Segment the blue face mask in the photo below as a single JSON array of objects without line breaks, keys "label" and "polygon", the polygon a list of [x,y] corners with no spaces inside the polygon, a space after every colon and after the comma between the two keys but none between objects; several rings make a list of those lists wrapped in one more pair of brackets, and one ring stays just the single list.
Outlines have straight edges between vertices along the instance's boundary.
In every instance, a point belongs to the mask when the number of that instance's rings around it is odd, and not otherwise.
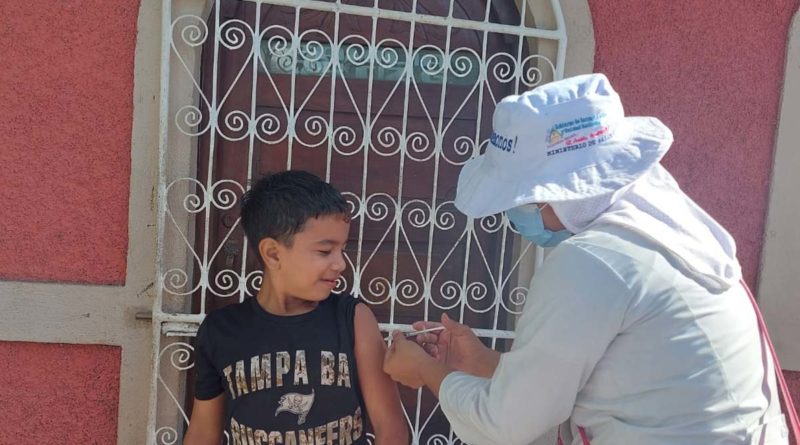
[{"label": "blue face mask", "polygon": [[541,247],[553,247],[574,234],[565,229],[557,231],[552,231],[545,228],[541,213],[541,209],[533,204],[515,207],[506,211],[506,215],[513,224],[522,237]]}]

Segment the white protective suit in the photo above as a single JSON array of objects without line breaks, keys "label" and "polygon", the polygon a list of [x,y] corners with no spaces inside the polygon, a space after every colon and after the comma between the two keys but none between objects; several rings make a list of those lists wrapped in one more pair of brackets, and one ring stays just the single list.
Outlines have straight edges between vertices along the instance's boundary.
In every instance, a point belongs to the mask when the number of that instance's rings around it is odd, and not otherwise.
[{"label": "white protective suit", "polygon": [[[677,188],[671,176],[659,166],[614,202],[594,206],[593,215],[586,216],[587,206],[552,205],[569,230],[580,232],[552,249],[532,281],[511,352],[504,353],[491,380],[454,372],[446,377],[440,387],[440,406],[460,438],[470,444],[527,444],[571,416],[573,426],[585,427],[593,445],[730,444],[787,444],[785,423],[780,412],[772,361],[761,343],[755,314],[744,288],[738,283],[739,269],[731,237]],[[642,205],[643,197],[654,197],[676,211],[674,218]],[[582,443],[576,433],[572,444]]]}]

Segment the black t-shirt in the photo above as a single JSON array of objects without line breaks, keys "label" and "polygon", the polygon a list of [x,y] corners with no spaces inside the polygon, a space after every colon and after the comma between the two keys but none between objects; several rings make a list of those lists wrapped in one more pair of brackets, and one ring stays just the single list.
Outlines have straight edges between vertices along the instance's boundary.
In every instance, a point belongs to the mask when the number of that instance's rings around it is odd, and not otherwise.
[{"label": "black t-shirt", "polygon": [[310,312],[295,316],[279,316],[266,312],[253,297],[213,312],[205,318],[198,331],[195,355],[196,380],[195,395],[198,399],[207,400],[226,393],[226,428],[231,436],[230,445],[271,444],[366,444],[367,420],[358,382],[353,347],[353,324],[356,300],[350,296],[332,294]]}]

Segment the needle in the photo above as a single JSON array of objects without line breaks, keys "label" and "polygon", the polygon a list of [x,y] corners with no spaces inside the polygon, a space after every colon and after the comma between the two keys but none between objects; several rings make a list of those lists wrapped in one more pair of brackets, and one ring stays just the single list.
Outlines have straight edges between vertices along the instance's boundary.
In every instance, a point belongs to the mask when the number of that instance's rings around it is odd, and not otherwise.
[{"label": "needle", "polygon": [[[415,331],[407,332],[403,334],[405,338],[411,338],[420,334],[424,333],[440,331],[445,329],[444,325],[436,327]],[[392,340],[392,336],[388,335],[385,339],[390,347],[391,346]]]},{"label": "needle", "polygon": [[407,338],[413,337],[423,333],[433,332],[438,331],[444,330],[446,328],[443,326],[439,326],[437,327],[436,327],[415,331],[404,333],[404,336]]}]

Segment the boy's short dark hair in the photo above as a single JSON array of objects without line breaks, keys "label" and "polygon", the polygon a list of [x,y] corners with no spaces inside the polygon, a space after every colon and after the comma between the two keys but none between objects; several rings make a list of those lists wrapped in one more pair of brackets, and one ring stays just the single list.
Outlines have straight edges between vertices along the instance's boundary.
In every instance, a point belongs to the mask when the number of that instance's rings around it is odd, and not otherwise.
[{"label": "boy's short dark hair", "polygon": [[349,205],[340,192],[328,183],[311,173],[299,170],[290,170],[265,176],[256,182],[241,198],[241,222],[247,238],[256,250],[260,241],[266,238],[273,238],[287,246],[291,246],[293,236],[300,231],[308,219],[326,215],[342,215],[349,218]]}]

